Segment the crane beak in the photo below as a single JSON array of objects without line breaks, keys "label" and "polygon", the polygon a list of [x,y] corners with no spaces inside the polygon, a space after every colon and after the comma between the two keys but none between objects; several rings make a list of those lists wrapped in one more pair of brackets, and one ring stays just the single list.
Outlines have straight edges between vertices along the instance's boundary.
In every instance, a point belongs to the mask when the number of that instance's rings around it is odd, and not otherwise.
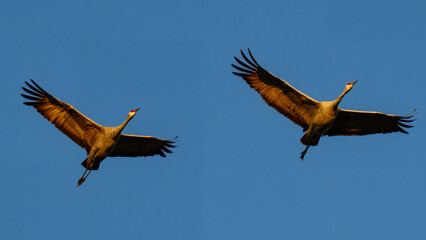
[{"label": "crane beak", "polygon": [[136,112],[141,109],[139,108],[135,109],[137,110],[133,110]]},{"label": "crane beak", "polygon": [[354,81],[352,84],[353,86],[356,82],[357,83],[358,80]]}]

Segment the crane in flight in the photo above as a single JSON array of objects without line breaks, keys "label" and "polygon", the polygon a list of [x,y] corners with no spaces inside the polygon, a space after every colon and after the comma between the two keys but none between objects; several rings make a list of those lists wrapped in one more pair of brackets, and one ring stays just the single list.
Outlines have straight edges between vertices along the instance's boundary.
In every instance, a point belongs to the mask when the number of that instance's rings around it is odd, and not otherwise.
[{"label": "crane in flight", "polygon": [[306,147],[300,156],[302,162],[306,153],[310,146],[316,146],[322,136],[326,135],[331,136],[342,135],[346,136],[396,132],[409,133],[403,128],[409,128],[414,127],[406,124],[415,120],[411,118],[417,113],[415,109],[412,114],[404,116],[391,115],[378,112],[357,111],[340,109],[338,106],[344,96],[353,88],[357,81],[347,84],[342,93],[334,101],[317,101],[294,88],[287,82],[275,76],[260,66],[254,58],[249,49],[248,50],[251,60],[240,50],[245,62],[235,57],[234,57],[239,65],[230,64],[240,72],[232,72],[236,75],[241,77],[254,89],[258,92],[266,103],[288,118],[296,124],[302,127],[305,134],[300,140]]},{"label": "crane in flight", "polygon": [[100,163],[107,157],[127,157],[150,156],[158,155],[165,157],[165,152],[172,153],[168,148],[174,148],[174,141],[161,139],[149,136],[141,136],[121,134],[122,131],[140,108],[130,111],[127,117],[123,123],[116,127],[105,127],[98,124],[82,114],[70,105],[54,97],[44,90],[35,82],[31,79],[32,84],[25,81],[28,88],[22,87],[23,90],[30,95],[20,94],[25,98],[32,101],[23,102],[25,104],[34,107],[40,114],[81,147],[85,149],[88,156],[81,164],[85,169],[83,176],[79,179],[77,187],[81,185],[93,170],[98,170]]}]

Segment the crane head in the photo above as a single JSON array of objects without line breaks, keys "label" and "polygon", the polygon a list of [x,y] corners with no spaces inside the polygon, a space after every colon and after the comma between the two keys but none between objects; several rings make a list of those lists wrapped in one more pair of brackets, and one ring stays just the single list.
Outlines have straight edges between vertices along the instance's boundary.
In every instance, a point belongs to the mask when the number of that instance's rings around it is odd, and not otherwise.
[{"label": "crane head", "polygon": [[138,109],[132,110],[130,111],[129,114],[130,117],[133,117],[140,108],[136,108]]},{"label": "crane head", "polygon": [[357,82],[358,81],[355,81],[351,83],[348,83],[345,87],[345,91],[350,91]]}]

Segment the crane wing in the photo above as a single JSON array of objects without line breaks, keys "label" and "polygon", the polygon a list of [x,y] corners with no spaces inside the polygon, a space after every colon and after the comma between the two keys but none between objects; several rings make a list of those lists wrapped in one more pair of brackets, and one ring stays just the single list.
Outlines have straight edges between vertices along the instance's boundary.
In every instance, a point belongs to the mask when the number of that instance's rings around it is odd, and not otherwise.
[{"label": "crane wing", "polygon": [[251,62],[241,50],[241,53],[246,62],[244,62],[235,57],[235,60],[242,66],[231,65],[241,72],[232,72],[236,75],[240,76],[254,89],[260,94],[266,103],[288,118],[296,124],[302,127],[306,131],[309,127],[309,125],[319,107],[319,102],[302,93],[283,80],[275,76],[261,67],[253,57],[249,48],[248,51],[252,60]]},{"label": "crane wing", "polygon": [[413,113],[406,116],[400,116],[384,114],[379,112],[354,111],[350,110],[346,110],[340,109],[333,126],[324,134],[329,136],[342,135],[350,136],[351,135],[362,135],[382,133],[400,132],[405,133],[409,133],[403,128],[410,128],[414,126],[405,124],[416,120],[411,118],[415,115],[415,109]]},{"label": "crane wing", "polygon": [[98,133],[102,127],[79,112],[72,106],[59,100],[51,95],[41,88],[38,84],[31,80],[32,84],[25,82],[28,88],[22,87],[23,91],[31,95],[21,94],[23,97],[32,101],[24,102],[27,105],[32,106],[45,118],[53,124],[63,133],[66,135],[81,147],[86,149],[88,154],[96,139]]},{"label": "crane wing", "polygon": [[121,134],[117,143],[114,149],[110,155],[108,155],[112,157],[117,156],[129,157],[146,156],[150,156],[159,155],[163,157],[166,156],[164,152],[171,153],[173,152],[167,148],[173,148],[176,146],[172,145],[175,141],[161,139],[149,136],[143,136],[129,135]]}]

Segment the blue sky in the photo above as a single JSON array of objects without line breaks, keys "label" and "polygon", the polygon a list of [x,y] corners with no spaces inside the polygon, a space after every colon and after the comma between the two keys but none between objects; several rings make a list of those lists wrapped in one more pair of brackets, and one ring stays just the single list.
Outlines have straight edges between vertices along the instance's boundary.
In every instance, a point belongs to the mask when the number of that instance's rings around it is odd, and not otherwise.
[{"label": "blue sky", "polygon": [[[105,1],[20,1],[0,1],[0,99],[2,160],[0,164],[0,214],[1,239],[273,239],[424,239],[426,235],[425,147],[424,134],[426,39],[426,3],[422,1]],[[241,79],[231,74],[235,56],[248,47],[263,67],[317,100],[333,100],[340,94],[347,82],[359,82],[340,104],[343,109],[371,110],[400,115],[408,114],[417,106],[418,114],[409,135],[399,133],[358,137],[324,137],[318,146],[310,148],[303,162],[298,157],[304,147],[299,141],[303,134],[300,128],[271,108]],[[22,104],[21,87],[30,77],[58,98],[72,105],[99,124],[113,126],[121,124],[130,109],[142,108],[123,132],[169,139],[179,136],[176,150],[166,158],[111,158],[105,160],[80,188],[75,188],[83,169],[79,162],[85,159],[85,152],[56,129],[33,109]]]}]

